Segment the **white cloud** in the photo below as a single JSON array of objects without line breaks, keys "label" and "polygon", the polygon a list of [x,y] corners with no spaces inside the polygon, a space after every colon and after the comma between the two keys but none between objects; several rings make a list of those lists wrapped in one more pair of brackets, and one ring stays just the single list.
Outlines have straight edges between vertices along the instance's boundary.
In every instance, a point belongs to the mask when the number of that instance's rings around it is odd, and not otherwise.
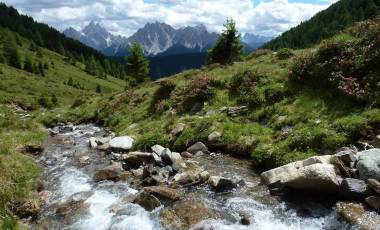
[{"label": "white cloud", "polygon": [[98,1],[84,0],[62,0],[58,1],[44,0],[5,0],[6,4],[13,5],[22,12],[32,16],[39,21],[47,23],[61,30],[71,26],[75,28],[80,28],[92,20],[99,21],[108,29],[116,34],[129,35],[148,22],[161,21],[169,24],[175,27],[180,27],[188,25],[205,24],[209,30],[216,31],[220,31],[227,17],[231,17],[236,20],[238,28],[241,32],[251,32],[264,35],[276,35],[308,19],[317,12],[326,8],[337,0],[324,0],[314,4],[308,3],[291,3],[287,0],[282,0],[262,1],[258,4],[253,5],[252,0],[159,0],[154,3],[147,3],[142,0],[102,0]]}]

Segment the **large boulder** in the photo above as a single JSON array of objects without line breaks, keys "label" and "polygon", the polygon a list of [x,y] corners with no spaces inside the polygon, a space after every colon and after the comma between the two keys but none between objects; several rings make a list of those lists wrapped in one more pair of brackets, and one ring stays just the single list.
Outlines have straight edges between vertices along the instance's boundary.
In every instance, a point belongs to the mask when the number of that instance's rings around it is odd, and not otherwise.
[{"label": "large boulder", "polygon": [[113,164],[102,169],[96,172],[94,176],[94,180],[98,182],[100,181],[107,180],[116,181],[120,180],[124,171],[121,163],[117,162],[119,163],[113,163]]},{"label": "large boulder", "polygon": [[166,149],[162,152],[161,157],[164,163],[169,164],[167,165],[172,165],[177,171],[182,168],[186,167],[185,163],[184,163],[183,159],[180,154],[176,152],[172,152],[168,149]]},{"label": "large boulder", "polygon": [[123,150],[121,151],[130,150],[133,146],[134,139],[132,137],[128,136],[119,136],[121,137],[116,137],[110,140],[109,144],[110,148],[117,150]]},{"label": "large boulder", "polygon": [[222,177],[217,176],[214,176],[210,177],[210,182],[212,186],[215,190],[215,192],[219,193],[222,192],[228,192],[232,190],[237,187],[237,183],[236,183],[230,179]]},{"label": "large boulder", "polygon": [[351,224],[356,225],[361,229],[370,230],[377,230],[380,225],[380,218],[377,216],[365,210],[363,206],[361,204],[355,203],[338,202],[336,206],[337,206],[337,210],[338,214],[342,216],[347,222]]},{"label": "large boulder", "polygon": [[200,151],[206,153],[208,152],[208,149],[206,145],[201,142],[198,142],[188,148],[187,151],[188,152],[192,154],[195,154]]},{"label": "large boulder", "polygon": [[369,150],[363,151],[358,153],[358,161],[356,166],[359,172],[360,179],[361,178],[365,180],[370,179],[375,179],[379,181],[380,181],[380,149],[371,149]]},{"label": "large boulder", "polygon": [[351,178],[346,178],[341,182],[340,189],[340,193],[347,198],[355,199],[359,199],[364,198],[370,193],[369,187],[367,185],[365,181],[357,179]]},{"label": "large boulder", "polygon": [[144,191],[159,197],[165,198],[171,200],[179,200],[182,195],[181,191],[177,189],[174,189],[163,186],[152,186],[150,187],[146,187],[145,186]]},{"label": "large boulder", "polygon": [[318,156],[314,157],[301,161],[294,162],[265,172],[261,174],[261,179],[263,183],[267,185],[276,184],[290,188],[304,190],[309,190],[314,192],[325,193],[335,193],[338,191],[340,183],[342,179],[337,173],[334,165],[330,164],[331,156]]},{"label": "large boulder", "polygon": [[159,156],[161,156],[162,152],[166,149],[162,146],[160,145],[155,145],[151,147],[152,151],[158,155]]},{"label": "large boulder", "polygon": [[142,192],[140,193],[139,193],[133,202],[134,203],[139,205],[149,212],[161,206],[161,204],[159,200],[154,196],[146,192]]},{"label": "large boulder", "polygon": [[209,208],[199,199],[193,194],[189,194],[186,199],[180,200],[175,202],[171,208],[165,208],[160,212],[161,223],[165,228],[170,230],[179,229],[191,229],[191,225],[192,226],[204,220],[217,218],[218,216],[215,211]]},{"label": "large boulder", "polygon": [[152,153],[142,152],[130,152],[130,153],[122,155],[122,160],[126,163],[128,168],[138,169],[136,168],[138,168],[145,163],[151,162],[154,159]]}]

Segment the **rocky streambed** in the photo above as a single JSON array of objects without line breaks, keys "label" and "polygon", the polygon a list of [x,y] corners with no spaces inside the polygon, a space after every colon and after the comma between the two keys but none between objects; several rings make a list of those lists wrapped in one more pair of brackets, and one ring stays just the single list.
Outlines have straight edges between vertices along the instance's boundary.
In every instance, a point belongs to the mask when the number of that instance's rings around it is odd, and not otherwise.
[{"label": "rocky streambed", "polygon": [[205,145],[198,143],[183,153],[176,153],[157,145],[149,152],[127,152],[134,141],[124,137],[116,138],[102,128],[91,124],[75,126],[57,126],[51,130],[51,134],[45,144],[45,150],[38,160],[43,168],[43,190],[39,192],[41,207],[38,217],[29,224],[32,229],[134,229],[138,230],[153,229],[269,229],[357,229],[357,226],[351,225],[338,215],[334,203],[326,202],[318,202],[299,196],[294,199],[284,199],[279,196],[271,195],[266,185],[262,185],[260,178],[252,169],[249,161],[236,159],[224,154],[209,152]]}]

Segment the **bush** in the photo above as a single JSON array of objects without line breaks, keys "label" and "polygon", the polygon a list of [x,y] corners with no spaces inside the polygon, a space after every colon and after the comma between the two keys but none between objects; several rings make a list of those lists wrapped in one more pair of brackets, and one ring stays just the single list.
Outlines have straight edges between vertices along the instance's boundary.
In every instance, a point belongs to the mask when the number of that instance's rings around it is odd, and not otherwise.
[{"label": "bush", "polygon": [[249,54],[246,58],[246,60],[251,60],[255,58],[258,58],[262,56],[272,54],[272,51],[268,49],[258,49],[254,51]]},{"label": "bush", "polygon": [[47,96],[41,96],[38,100],[39,105],[44,108],[52,108],[52,104],[51,101],[50,101],[45,97]]},{"label": "bush", "polygon": [[241,72],[232,77],[229,87],[231,95],[236,97],[239,103],[241,103],[253,107],[259,106],[265,102],[265,98],[264,94],[260,90],[258,86],[261,78],[265,77],[258,72],[253,72],[249,70],[245,71]]},{"label": "bush", "polygon": [[151,101],[150,106],[150,112],[153,113],[157,112],[158,113],[164,112],[166,109],[170,108],[169,104],[170,103],[166,100],[169,99],[172,92],[175,88],[176,87],[175,83],[169,80],[166,80],[159,82],[159,87],[154,94]]},{"label": "bush", "polygon": [[193,106],[197,103],[202,103],[206,101],[213,97],[214,93],[214,88],[216,81],[211,77],[207,75],[200,75],[190,81],[190,83],[184,87],[175,91],[174,100],[176,106],[178,111],[183,112],[187,112],[191,110]]},{"label": "bush", "polygon": [[287,48],[283,48],[281,49],[277,52],[276,57],[280,60],[284,60],[288,59],[293,56],[294,56],[294,54],[292,50]]}]

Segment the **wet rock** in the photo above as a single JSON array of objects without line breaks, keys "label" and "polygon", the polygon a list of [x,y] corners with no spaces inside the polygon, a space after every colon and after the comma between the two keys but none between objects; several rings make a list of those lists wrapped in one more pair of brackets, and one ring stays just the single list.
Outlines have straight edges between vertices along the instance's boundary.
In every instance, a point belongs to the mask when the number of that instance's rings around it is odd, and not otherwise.
[{"label": "wet rock", "polygon": [[340,186],[340,194],[341,194],[347,198],[356,199],[360,199],[365,197],[370,193],[369,188],[366,183],[365,181],[357,179],[349,178],[347,178],[343,180]]},{"label": "wet rock", "polygon": [[183,158],[191,158],[194,156],[192,154],[186,151],[184,152],[182,152],[181,155]]},{"label": "wet rock", "polygon": [[347,222],[351,224],[356,225],[361,229],[370,230],[377,230],[380,225],[380,218],[378,218],[378,216],[372,214],[364,209],[364,208],[361,204],[355,203],[338,202],[336,206],[337,206],[337,210],[338,214],[342,216]]},{"label": "wet rock", "polygon": [[210,135],[209,133],[208,140],[210,142],[215,142],[219,141],[222,136],[223,135],[219,132],[216,131],[212,132]]},{"label": "wet rock", "polygon": [[237,184],[230,179],[225,178],[217,176],[213,176],[211,177],[210,178],[210,182],[212,186],[215,190],[215,192],[219,193],[224,192],[228,192],[232,190],[237,187]]},{"label": "wet rock", "polygon": [[53,195],[54,194],[50,191],[49,191],[46,190],[42,191],[38,193],[39,201],[41,205],[46,205],[51,199]]},{"label": "wet rock", "polygon": [[60,126],[59,128],[59,132],[62,133],[73,132],[75,129],[76,128],[72,125],[67,125],[65,126]]},{"label": "wet rock", "polygon": [[143,192],[139,193],[133,202],[134,203],[139,205],[149,212],[154,210],[156,208],[161,206],[161,204],[159,200],[153,195],[150,194],[146,192]]},{"label": "wet rock", "polygon": [[21,150],[21,152],[28,154],[31,154],[36,156],[41,154],[44,150],[44,147],[40,145],[34,144],[30,145],[25,145]]},{"label": "wet rock", "polygon": [[165,208],[161,211],[160,215],[161,219],[161,224],[166,228],[170,230],[179,229],[190,229],[194,225],[204,220],[217,218],[218,215],[213,210],[209,208],[199,199],[193,194],[189,194],[187,198],[177,201],[173,204],[172,208]]},{"label": "wet rock", "polygon": [[142,177],[144,173],[144,167],[140,167],[137,169],[131,170],[132,175],[136,177]]},{"label": "wet rock", "polygon": [[104,143],[106,144],[99,145],[98,144],[97,149],[102,151],[106,151],[110,149],[110,147],[109,143]]},{"label": "wet rock", "polygon": [[378,180],[372,179],[368,179],[368,186],[374,191],[378,194],[380,194],[380,182],[376,181]]},{"label": "wet rock", "polygon": [[121,137],[116,137],[110,140],[109,144],[110,148],[118,150],[129,150],[132,148],[134,140],[132,137],[128,136],[119,136]]},{"label": "wet rock", "polygon": [[209,172],[208,171],[204,171],[199,174],[199,179],[200,177],[201,182],[205,182],[209,180],[210,176]]},{"label": "wet rock", "polygon": [[312,191],[318,193],[335,193],[338,191],[340,183],[342,179],[336,172],[334,165],[330,164],[331,156],[317,156],[304,160],[291,163],[278,168],[273,169],[265,172],[261,174],[261,178],[262,182],[266,185],[277,183],[289,188]]},{"label": "wet rock", "polygon": [[157,153],[153,152],[152,154],[153,160],[156,164],[161,166],[163,163],[162,159]]},{"label": "wet rock", "polygon": [[128,168],[132,168],[134,169],[138,168],[145,163],[149,163],[150,162],[154,159],[152,153],[140,152],[130,152],[130,153],[122,155],[122,160],[126,163]]},{"label": "wet rock", "polygon": [[195,154],[200,151],[206,153],[208,153],[208,149],[206,145],[201,142],[198,142],[188,148],[187,151],[188,152],[192,154]]},{"label": "wet rock", "polygon": [[149,187],[146,187],[145,186],[144,191],[154,195],[158,197],[160,197],[172,200],[178,200],[181,198],[182,194],[180,190],[170,188],[162,186],[153,186]]},{"label": "wet rock", "polygon": [[161,157],[162,157],[163,162],[166,164],[171,165],[177,169],[175,170],[179,170],[181,168],[187,167],[186,166],[180,154],[175,152],[171,152],[169,149],[165,149],[162,153]]},{"label": "wet rock", "polygon": [[90,148],[93,148],[94,149],[98,147],[98,145],[96,141],[96,138],[95,137],[91,137],[90,139],[89,137],[89,142]]},{"label": "wet rock", "polygon": [[333,157],[338,159],[343,162],[346,166],[350,166],[357,161],[357,159],[354,151],[350,149],[348,150],[341,151],[333,155]]},{"label": "wet rock", "polygon": [[84,156],[80,157],[78,161],[79,161],[79,164],[84,165],[89,164],[90,160],[90,157],[88,156]]},{"label": "wet rock", "polygon": [[174,176],[174,181],[181,185],[187,185],[199,182],[200,181],[198,177],[199,176],[190,172],[181,172],[183,173],[179,173]]},{"label": "wet rock", "polygon": [[166,149],[162,146],[160,145],[155,145],[151,147],[152,151],[158,155],[159,156],[161,156],[162,152]]},{"label": "wet rock", "polygon": [[69,200],[69,201],[58,205],[57,209],[56,210],[56,214],[61,216],[65,216],[79,209],[84,207],[84,200]]},{"label": "wet rock", "polygon": [[240,222],[242,225],[249,226],[250,224],[250,217],[245,213],[241,213],[239,214],[241,218],[240,221]]},{"label": "wet rock", "polygon": [[29,200],[25,202],[18,208],[17,214],[19,215],[19,216],[24,218],[29,217],[35,218],[37,217],[39,212],[40,212],[40,205],[38,200]]},{"label": "wet rock", "polygon": [[358,161],[356,166],[359,172],[360,178],[365,180],[368,179],[375,179],[379,181],[380,179],[380,149],[371,149],[369,150],[363,151],[358,153]]},{"label": "wet rock", "polygon": [[123,169],[121,163],[117,162],[118,163],[113,163],[113,164],[104,168],[95,173],[94,178],[95,181],[97,182],[105,180],[117,181],[120,180],[124,170]]},{"label": "wet rock", "polygon": [[370,196],[365,199],[366,204],[371,208],[377,211],[378,212],[380,212],[380,197],[378,196]]},{"label": "wet rock", "polygon": [[183,123],[178,123],[174,129],[170,132],[171,136],[175,137],[180,135],[183,131],[185,128],[185,124]]},{"label": "wet rock", "polygon": [[232,117],[235,117],[243,114],[247,112],[248,111],[248,107],[246,106],[240,106],[238,107],[228,107],[227,110],[227,114]]}]

